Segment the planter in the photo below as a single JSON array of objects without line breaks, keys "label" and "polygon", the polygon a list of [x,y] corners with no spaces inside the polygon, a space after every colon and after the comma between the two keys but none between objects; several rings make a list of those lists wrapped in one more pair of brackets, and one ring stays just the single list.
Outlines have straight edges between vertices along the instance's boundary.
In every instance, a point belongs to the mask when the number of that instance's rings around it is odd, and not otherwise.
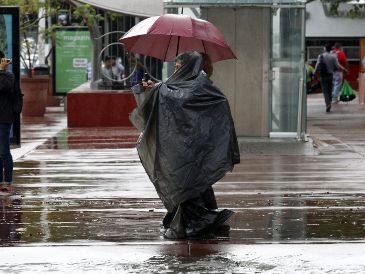
[{"label": "planter", "polygon": [[60,98],[56,96],[53,95],[53,77],[50,77],[49,79],[49,83],[47,95],[47,101],[46,106],[55,107],[60,105]]},{"label": "planter", "polygon": [[21,79],[21,89],[24,95],[23,101],[23,105],[22,116],[43,116],[45,112],[46,108],[47,98],[47,94],[49,82],[49,76],[38,76],[31,78],[24,76]]}]

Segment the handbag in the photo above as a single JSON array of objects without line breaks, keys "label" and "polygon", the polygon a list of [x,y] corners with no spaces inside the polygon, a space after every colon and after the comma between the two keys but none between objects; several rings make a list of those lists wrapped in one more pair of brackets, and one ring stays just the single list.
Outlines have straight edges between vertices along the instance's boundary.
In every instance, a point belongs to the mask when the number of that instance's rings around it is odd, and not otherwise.
[{"label": "handbag", "polygon": [[344,80],[344,82],[341,89],[340,97],[340,101],[346,102],[354,100],[356,98],[356,94],[355,93],[349,84],[347,80]]}]

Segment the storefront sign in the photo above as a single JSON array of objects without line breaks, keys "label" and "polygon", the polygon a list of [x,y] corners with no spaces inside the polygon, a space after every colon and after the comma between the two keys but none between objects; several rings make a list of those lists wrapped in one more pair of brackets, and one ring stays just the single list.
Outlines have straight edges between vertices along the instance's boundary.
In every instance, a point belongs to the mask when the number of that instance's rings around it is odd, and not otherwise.
[{"label": "storefront sign", "polygon": [[91,61],[91,43],[89,31],[84,28],[61,28],[56,30],[55,41],[54,64],[54,81],[55,85],[54,90],[54,95],[64,95],[73,89],[86,82],[87,78],[86,67]]}]

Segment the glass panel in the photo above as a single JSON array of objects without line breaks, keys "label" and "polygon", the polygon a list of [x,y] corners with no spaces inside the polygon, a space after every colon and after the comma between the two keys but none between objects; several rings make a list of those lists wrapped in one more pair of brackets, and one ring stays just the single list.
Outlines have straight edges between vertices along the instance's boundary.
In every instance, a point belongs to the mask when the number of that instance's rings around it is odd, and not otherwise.
[{"label": "glass panel", "polygon": [[272,25],[272,56],[271,65],[273,76],[272,85],[271,89],[272,93],[271,101],[272,105],[271,118],[271,132],[297,132],[298,116],[298,100],[300,80],[303,76],[304,71],[303,68],[302,43],[304,38],[303,35],[304,30],[302,26],[302,21],[304,14],[304,9],[292,8],[273,8]]}]

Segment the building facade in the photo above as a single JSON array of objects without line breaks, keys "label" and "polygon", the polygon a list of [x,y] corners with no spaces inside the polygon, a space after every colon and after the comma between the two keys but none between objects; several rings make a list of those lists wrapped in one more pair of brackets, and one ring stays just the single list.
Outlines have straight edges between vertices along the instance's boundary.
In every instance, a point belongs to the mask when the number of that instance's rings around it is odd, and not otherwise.
[{"label": "building facade", "polygon": [[304,81],[305,10],[305,0],[262,0],[228,1],[206,0],[197,1],[187,0],[165,0],[165,12],[172,13],[184,13],[191,14],[214,23],[221,31],[237,56],[237,60],[228,60],[214,63],[213,82],[224,91],[229,101],[238,136],[247,137],[284,137],[305,139],[305,108],[306,96],[303,91]]}]

